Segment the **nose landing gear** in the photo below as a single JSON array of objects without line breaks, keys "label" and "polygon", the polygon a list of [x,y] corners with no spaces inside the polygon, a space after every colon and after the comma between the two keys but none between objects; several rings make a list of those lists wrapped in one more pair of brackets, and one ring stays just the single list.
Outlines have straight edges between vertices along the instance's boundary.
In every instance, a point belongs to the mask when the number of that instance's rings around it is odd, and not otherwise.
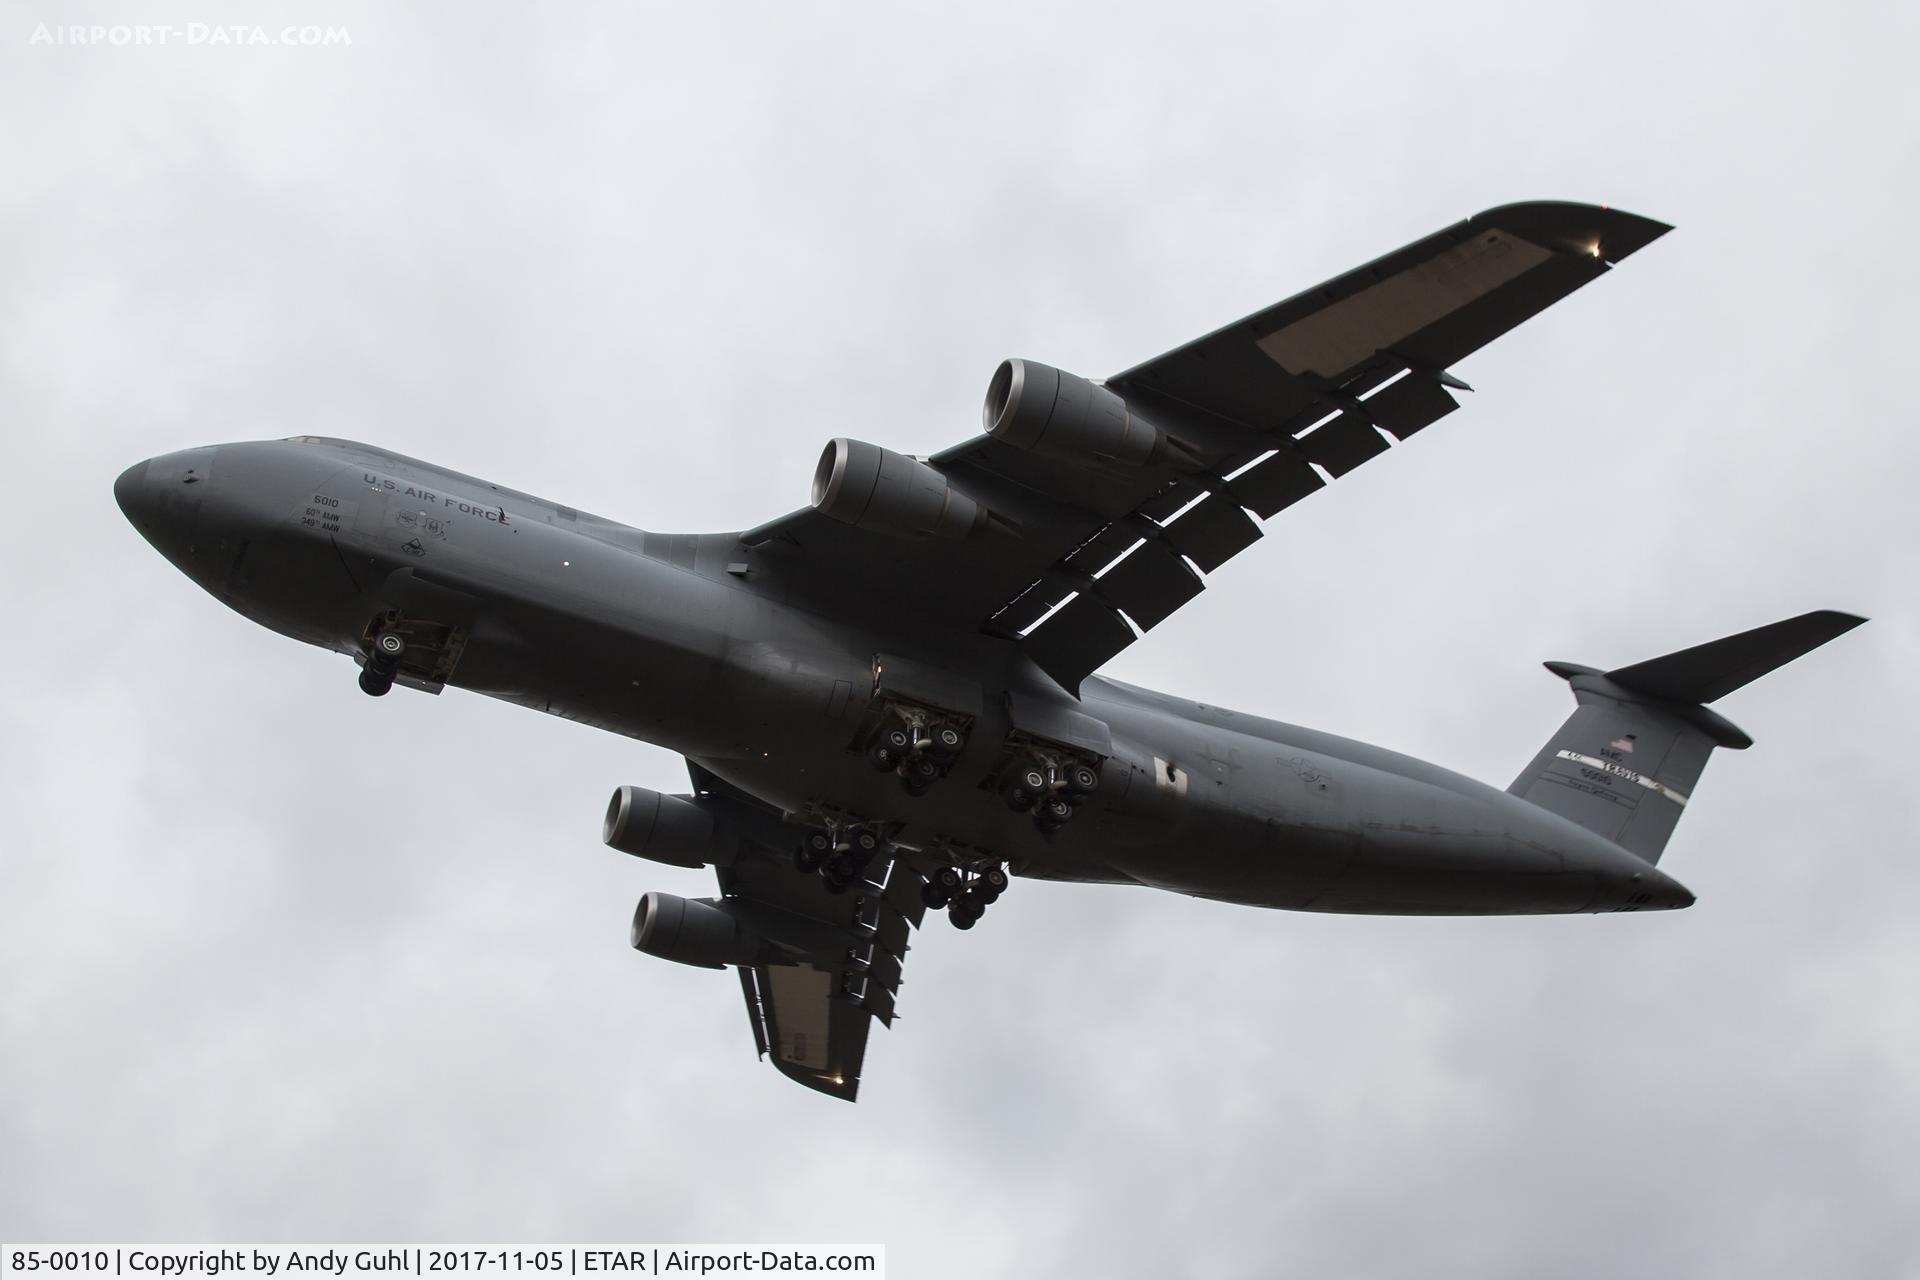
[{"label": "nose landing gear", "polygon": [[358,682],[361,690],[370,696],[383,696],[390,691],[401,661],[407,651],[407,641],[398,631],[385,631],[376,635],[371,642],[366,663],[359,675]]},{"label": "nose landing gear", "polygon": [[396,683],[424,692],[437,693],[443,688],[464,649],[466,630],[460,626],[407,615],[398,610],[389,610],[370,619],[359,640],[364,656],[358,682],[363,692],[376,698],[387,694]]}]

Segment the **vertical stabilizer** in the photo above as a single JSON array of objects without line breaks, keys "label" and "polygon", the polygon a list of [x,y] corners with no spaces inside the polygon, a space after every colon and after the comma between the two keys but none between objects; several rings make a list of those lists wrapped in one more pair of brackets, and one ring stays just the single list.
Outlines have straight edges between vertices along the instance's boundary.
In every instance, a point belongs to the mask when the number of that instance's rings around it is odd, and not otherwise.
[{"label": "vertical stabilizer", "polygon": [[1706,705],[1863,623],[1866,619],[1832,611],[1817,611],[1609,672],[1569,663],[1549,662],[1547,668],[1569,681],[1579,705],[1509,788],[1509,792],[1597,833],[1650,862],[1657,862],[1715,746],[1741,750],[1752,744],[1748,736]]}]

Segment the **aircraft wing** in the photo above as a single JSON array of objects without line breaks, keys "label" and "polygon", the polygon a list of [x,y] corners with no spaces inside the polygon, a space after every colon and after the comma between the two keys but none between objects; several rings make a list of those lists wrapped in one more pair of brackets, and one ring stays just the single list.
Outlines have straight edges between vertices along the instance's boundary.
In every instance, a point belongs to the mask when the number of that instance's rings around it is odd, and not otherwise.
[{"label": "aircraft wing", "polygon": [[924,916],[919,877],[902,863],[874,863],[846,894],[829,894],[821,877],[797,874],[780,836],[800,837],[798,828],[783,829],[763,806],[695,767],[695,787],[708,797],[728,804],[739,827],[757,837],[731,866],[717,868],[722,898],[744,907],[767,935],[808,954],[809,963],[742,966],[738,971],[757,1050],[784,1074],[810,1088],[851,1102],[856,1098],[870,1028],[875,1019],[890,1027],[910,932]]},{"label": "aircraft wing", "polygon": [[1164,454],[1136,464],[1044,454],[983,434],[924,461],[995,519],[960,538],[901,538],[846,524],[810,507],[740,535],[742,543],[764,550],[765,570],[790,595],[832,605],[863,591],[895,608],[1006,638],[1068,690],[1205,588],[1205,576],[1262,536],[1258,524],[1453,411],[1464,384],[1449,367],[1668,231],[1666,224],[1600,206],[1540,202],[1504,206],[1474,216],[1107,380],[1104,385],[1172,441]]}]

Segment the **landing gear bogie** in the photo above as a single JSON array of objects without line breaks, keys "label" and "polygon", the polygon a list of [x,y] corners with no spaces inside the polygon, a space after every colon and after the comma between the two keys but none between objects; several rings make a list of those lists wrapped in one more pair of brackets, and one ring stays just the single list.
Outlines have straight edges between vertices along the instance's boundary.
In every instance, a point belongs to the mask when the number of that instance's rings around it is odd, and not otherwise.
[{"label": "landing gear bogie", "polygon": [[951,923],[958,929],[970,929],[982,918],[987,907],[999,898],[1008,884],[1007,872],[997,864],[970,874],[951,866],[939,868],[928,877],[922,888],[922,900],[929,910],[946,909]]},{"label": "landing gear bogie", "polygon": [[903,790],[910,796],[922,796],[946,775],[965,749],[967,738],[964,716],[956,721],[943,713],[917,706],[888,702],[882,709],[883,721],[860,748],[870,766],[878,772],[892,772],[899,778]]},{"label": "landing gear bogie", "polygon": [[842,894],[858,882],[871,862],[891,858],[892,850],[888,841],[873,829],[862,825],[809,830],[802,838],[793,855],[794,865],[801,874],[818,874],[829,893]]}]

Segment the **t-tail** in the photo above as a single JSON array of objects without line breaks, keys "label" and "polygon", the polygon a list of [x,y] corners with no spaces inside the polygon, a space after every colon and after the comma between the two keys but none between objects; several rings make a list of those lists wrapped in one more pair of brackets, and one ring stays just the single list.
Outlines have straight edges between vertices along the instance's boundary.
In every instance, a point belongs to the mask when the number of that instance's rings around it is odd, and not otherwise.
[{"label": "t-tail", "polygon": [[1609,672],[1567,662],[1547,662],[1546,668],[1570,682],[1579,706],[1508,789],[1510,793],[1593,831],[1652,864],[1659,859],[1715,746],[1744,750],[1753,740],[1707,705],[1860,625],[1867,619],[1833,611],[1816,611]]}]

